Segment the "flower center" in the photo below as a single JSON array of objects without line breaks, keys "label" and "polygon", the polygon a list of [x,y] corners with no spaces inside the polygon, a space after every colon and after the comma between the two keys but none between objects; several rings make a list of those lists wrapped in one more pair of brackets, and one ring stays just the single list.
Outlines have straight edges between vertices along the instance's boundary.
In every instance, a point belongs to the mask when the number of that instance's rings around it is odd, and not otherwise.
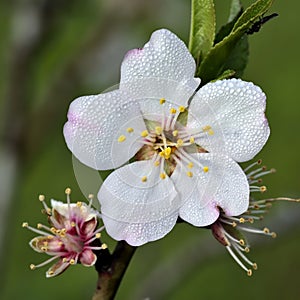
[{"label": "flower center", "polygon": [[[196,166],[206,173],[209,169],[208,166],[204,166],[191,155],[194,153],[208,152],[194,141],[204,134],[214,135],[212,128],[208,125],[201,128],[194,134],[188,131],[187,127],[180,122],[179,117],[181,114],[186,113],[186,109],[183,105],[176,108],[172,107],[167,111],[164,107],[166,100],[162,97],[159,102],[162,108],[160,121],[155,121],[144,119],[147,129],[140,133],[141,138],[140,142],[144,145],[135,156],[136,160],[152,160],[155,167],[160,166],[161,170],[160,174],[160,178],[165,180],[166,176],[171,176],[177,165],[181,165],[183,169],[188,177],[193,177],[192,169]],[[120,135],[117,142],[122,143],[126,141],[126,135]],[[130,127],[125,130],[130,134],[136,130]],[[145,176],[140,179],[144,182],[147,182],[147,177]]]}]

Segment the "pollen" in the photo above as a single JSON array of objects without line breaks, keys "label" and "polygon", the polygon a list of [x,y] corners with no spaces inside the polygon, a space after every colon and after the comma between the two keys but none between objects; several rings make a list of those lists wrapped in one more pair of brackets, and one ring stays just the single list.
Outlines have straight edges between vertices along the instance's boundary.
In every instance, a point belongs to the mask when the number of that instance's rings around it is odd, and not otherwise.
[{"label": "pollen", "polygon": [[118,138],[118,142],[120,142],[120,143],[125,141],[126,139],[125,135],[120,135]]},{"label": "pollen", "polygon": [[165,173],[161,173],[160,176],[161,179],[165,179],[166,178],[166,174]]},{"label": "pollen", "polygon": [[195,143],[195,141],[194,137],[191,137],[189,141],[190,141],[191,144]]},{"label": "pollen", "polygon": [[180,147],[184,144],[182,143],[184,143],[182,139],[178,139],[177,141],[177,145],[175,146]]},{"label": "pollen", "polygon": [[159,161],[155,161],[154,163],[154,167],[155,165],[156,167],[160,165],[160,162]]},{"label": "pollen", "polygon": [[71,193],[71,189],[70,188],[66,188],[65,190],[65,194],[68,195],[72,194]]},{"label": "pollen", "polygon": [[166,102],[165,98],[161,98],[159,102],[160,102],[161,105],[165,103]]},{"label": "pollen", "polygon": [[189,171],[186,173],[188,177],[193,177],[193,173],[190,171]]},{"label": "pollen", "polygon": [[183,106],[181,106],[178,108],[179,112],[183,113],[185,111],[185,107]]},{"label": "pollen", "polygon": [[172,134],[175,138],[178,134],[178,130],[174,130],[172,133]]},{"label": "pollen", "polygon": [[266,186],[262,186],[259,188],[262,193],[266,192],[267,191],[267,187]]},{"label": "pollen", "polygon": [[143,137],[147,137],[149,133],[148,132],[147,130],[143,130],[145,131],[141,132],[141,136]]},{"label": "pollen", "polygon": [[129,133],[135,132],[133,131],[135,130],[131,127],[130,127],[125,130]]},{"label": "pollen", "polygon": [[170,110],[170,114],[174,114],[178,111],[174,108],[171,108]]},{"label": "pollen", "polygon": [[208,166],[204,166],[203,169],[203,170],[206,174],[209,170]]},{"label": "pollen", "polygon": [[194,164],[191,162],[189,162],[187,166],[189,169],[193,168]]},{"label": "pollen", "polygon": [[147,180],[147,176],[143,176],[141,179],[142,182],[146,182]]},{"label": "pollen", "polygon": [[159,135],[161,134],[163,130],[162,127],[158,126],[156,126],[155,128],[155,132],[158,136]]}]

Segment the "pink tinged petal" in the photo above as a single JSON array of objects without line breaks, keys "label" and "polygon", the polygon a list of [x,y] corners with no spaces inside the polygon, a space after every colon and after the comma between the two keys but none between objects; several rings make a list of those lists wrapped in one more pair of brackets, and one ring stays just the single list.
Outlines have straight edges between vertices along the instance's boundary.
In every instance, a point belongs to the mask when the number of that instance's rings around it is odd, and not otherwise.
[{"label": "pink tinged petal", "polygon": [[51,266],[46,273],[46,277],[48,278],[56,276],[64,272],[70,265],[70,263],[63,260],[63,258],[60,258],[58,262]]},{"label": "pink tinged petal", "polygon": [[[141,148],[141,144],[136,140],[140,139],[140,133],[146,129],[140,110],[138,103],[134,101],[128,94],[122,91],[117,90],[108,93],[77,98],[71,103],[68,114],[68,121],[64,127],[64,134],[67,145],[74,155],[83,163],[92,168],[102,170],[115,168],[123,164],[129,159]],[[126,140],[121,146],[117,139],[121,135],[126,135]],[[131,134],[127,134],[126,128],[131,127],[135,129]],[[115,151],[117,147],[120,151]]]},{"label": "pink tinged petal", "polygon": [[[182,41],[173,33],[165,29],[161,29],[154,32],[151,36],[149,42],[144,45],[143,49],[135,49],[128,52],[123,60],[121,68],[121,72],[120,89],[126,89],[125,85],[129,83],[146,79],[151,79],[158,78],[179,84],[179,82],[189,87],[194,91],[201,81],[198,79],[194,79],[196,65],[194,60],[183,41]],[[167,85],[164,89],[163,84],[156,83],[152,86],[150,85],[148,89],[155,93],[158,91],[160,94],[163,90],[168,91],[164,97],[167,97],[171,94],[172,95],[171,85]],[[162,95],[158,97],[163,97]]]},{"label": "pink tinged petal", "polygon": [[179,167],[175,169],[172,178],[182,199],[183,204],[179,212],[181,218],[195,226],[206,226],[212,224],[219,217],[219,207],[222,208],[226,215],[233,216],[239,215],[243,213],[248,209],[249,201],[249,186],[246,176],[241,168],[231,158],[209,153],[200,153],[190,155],[203,166],[208,167],[208,172],[204,172],[201,168],[194,166],[192,169],[193,177],[186,176]]},{"label": "pink tinged petal", "polygon": [[42,253],[46,253],[50,255],[56,255],[61,252],[65,250],[60,239],[54,236],[50,235],[48,236],[39,236],[32,239],[29,244],[36,252]]},{"label": "pink tinged petal", "polygon": [[89,236],[92,235],[97,225],[97,218],[95,215],[95,217],[83,223],[80,229],[81,234],[85,236]]},{"label": "pink tinged petal", "polygon": [[121,222],[136,223],[147,223],[160,220],[170,215],[179,209],[180,203],[176,190],[172,182],[168,176],[164,179],[159,178],[160,168],[155,166],[153,161],[138,161],[125,166],[111,173],[104,182],[99,191],[98,196],[101,206],[101,212],[111,219]]},{"label": "pink tinged petal", "polygon": [[269,137],[270,131],[264,112],[266,107],[266,96],[259,87],[250,82],[245,82],[238,79],[233,79],[229,80],[225,80],[209,83],[200,89],[192,100],[189,110],[188,127],[190,131],[196,131],[200,128],[210,125],[214,133],[213,135],[205,134],[197,138],[196,142],[210,152],[218,153],[227,155],[233,159],[240,162],[246,161],[252,159],[262,148]]},{"label": "pink tinged petal", "polygon": [[94,265],[97,259],[97,257],[93,252],[93,251],[89,249],[86,249],[80,254],[79,259],[81,264],[88,267]]},{"label": "pink tinged petal", "polygon": [[148,242],[154,241],[162,238],[170,232],[175,225],[178,217],[178,213],[176,212],[159,220],[146,223],[133,223],[117,221],[108,217],[104,214],[102,215],[104,224],[106,228],[106,232],[114,239],[119,241],[124,240],[129,244],[133,246],[140,246]]}]

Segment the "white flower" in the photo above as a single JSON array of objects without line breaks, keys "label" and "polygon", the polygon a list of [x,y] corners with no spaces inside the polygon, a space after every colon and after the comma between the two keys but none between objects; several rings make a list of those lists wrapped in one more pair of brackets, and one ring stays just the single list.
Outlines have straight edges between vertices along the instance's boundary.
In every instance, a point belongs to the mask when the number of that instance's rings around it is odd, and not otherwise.
[{"label": "white flower", "polygon": [[[163,237],[172,229],[179,217],[196,226],[206,226],[216,221],[221,210],[229,216],[240,215],[248,209],[249,187],[245,174],[236,162],[246,161],[254,157],[262,148],[269,136],[269,127],[264,114],[265,108],[265,96],[260,88],[250,83],[235,79],[219,81],[207,84],[195,93],[201,79],[194,78],[195,62],[184,43],[168,30],[162,29],[153,33],[150,40],[143,48],[130,51],[124,58],[121,68],[121,77],[119,89],[99,95],[80,97],[72,102],[64,129],[66,143],[75,156],[83,163],[97,170],[115,169],[104,182],[98,194],[103,220],[107,231],[115,240],[126,240],[129,244],[137,246]],[[136,161],[123,165],[134,156]]]}]

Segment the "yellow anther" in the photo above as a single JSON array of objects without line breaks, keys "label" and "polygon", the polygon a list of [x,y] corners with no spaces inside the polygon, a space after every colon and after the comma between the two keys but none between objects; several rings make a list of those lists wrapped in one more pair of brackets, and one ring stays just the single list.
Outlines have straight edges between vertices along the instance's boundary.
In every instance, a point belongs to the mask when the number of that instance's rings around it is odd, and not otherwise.
[{"label": "yellow anther", "polygon": [[89,198],[90,200],[94,198],[94,195],[93,194],[89,194],[88,196],[88,200]]},{"label": "yellow anther", "polygon": [[37,267],[33,264],[29,264],[31,265],[29,266],[31,270],[33,270]]},{"label": "yellow anther", "polygon": [[160,102],[161,105],[165,103],[166,102],[165,98],[161,98],[159,102]]},{"label": "yellow anther", "polygon": [[49,239],[53,239],[53,236],[52,235],[48,235],[47,237],[48,241]]},{"label": "yellow anther", "polygon": [[104,250],[108,248],[107,244],[103,243],[101,246],[102,249]]},{"label": "yellow anther", "polygon": [[97,233],[96,232],[95,237],[99,239],[101,237],[101,233]]},{"label": "yellow anther", "polygon": [[165,158],[165,159],[169,159],[172,151],[173,150],[169,147],[167,147],[164,151],[165,156],[164,154]]},{"label": "yellow anther", "polygon": [[264,230],[263,228],[264,233],[269,234],[270,232],[270,230],[269,229],[265,227]]},{"label": "yellow anther", "polygon": [[172,134],[175,138],[178,134],[178,130],[174,130],[172,133]]},{"label": "yellow anther", "polygon": [[211,129],[209,130],[208,131],[209,136],[210,135],[214,135],[214,131]]},{"label": "yellow anther", "polygon": [[244,218],[240,218],[239,221],[241,223],[245,223],[245,219]]},{"label": "yellow anther", "polygon": [[191,137],[189,141],[190,141],[191,144],[195,143],[195,141],[194,137]]},{"label": "yellow anther", "polygon": [[142,182],[146,182],[147,180],[147,176],[143,176],[141,179]]},{"label": "yellow anther", "polygon": [[23,222],[22,225],[23,228],[25,228],[29,226],[30,225],[26,222]]},{"label": "yellow anther", "polygon": [[156,134],[159,135],[161,134],[163,130],[160,126],[156,126],[155,129]]},{"label": "yellow anther", "polygon": [[40,223],[38,223],[37,226],[38,229],[40,229],[44,226]]},{"label": "yellow anther", "polygon": [[232,227],[236,227],[237,225],[237,223],[233,221],[232,223]]},{"label": "yellow anther", "polygon": [[39,195],[38,199],[39,197],[39,201],[41,201],[41,202],[45,200],[45,196],[43,195]]},{"label": "yellow anther", "polygon": [[70,195],[71,193],[71,189],[70,188],[66,188],[65,190],[65,194]]},{"label": "yellow anther", "polygon": [[129,133],[135,132],[133,131],[135,130],[131,127],[130,127],[125,130]]},{"label": "yellow anther", "polygon": [[49,271],[46,273],[50,276],[52,276],[54,273],[54,271]]},{"label": "yellow anther", "polygon": [[71,223],[71,227],[76,227],[76,224],[73,220]]},{"label": "yellow anther", "polygon": [[183,106],[179,106],[178,110],[180,111],[178,112],[182,112],[181,113],[185,111],[185,107]]},{"label": "yellow anther", "polygon": [[205,126],[201,129],[205,132],[207,132],[212,129],[211,126],[207,125],[208,126]]},{"label": "yellow anther", "polygon": [[183,144],[184,143],[182,139],[178,139],[177,142],[177,147],[181,147]]},{"label": "yellow anther", "polygon": [[41,249],[44,253],[45,252],[47,251],[47,247],[41,247]]},{"label": "yellow anther", "polygon": [[143,137],[147,137],[149,133],[148,132],[147,130],[143,130],[145,131],[141,132],[141,136]]},{"label": "yellow anther", "polygon": [[252,270],[250,269],[248,269],[247,274],[248,276],[252,276]]},{"label": "yellow anther", "polygon": [[205,167],[204,165],[203,170],[206,174],[209,170],[210,169],[206,166]]},{"label": "yellow anther", "polygon": [[59,230],[58,231],[55,227],[51,227],[50,231],[54,234],[56,234]]},{"label": "yellow anther", "polygon": [[244,246],[245,245],[245,241],[242,239],[240,239],[239,242],[241,246]]},{"label": "yellow anther", "polygon": [[250,248],[249,247],[245,247],[245,249],[244,249],[246,253],[249,253],[250,252]]},{"label": "yellow anther", "polygon": [[266,186],[262,186],[261,185],[260,190],[262,193],[267,191],[267,187]]},{"label": "yellow anther", "polygon": [[161,179],[165,179],[166,178],[166,174],[164,173],[160,173],[160,177]]},{"label": "yellow anther", "polygon": [[125,141],[126,139],[125,135],[120,135],[118,138],[118,142],[120,142],[120,143]]},{"label": "yellow anther", "polygon": [[160,165],[160,161],[155,161],[154,164],[155,166],[159,166]]},{"label": "yellow anther", "polygon": [[170,114],[174,114],[178,111],[174,108],[171,108],[170,110]]},{"label": "yellow anther", "polygon": [[62,261],[64,262],[62,263],[66,263],[67,262],[67,258],[64,257]]},{"label": "yellow anther", "polygon": [[272,232],[271,235],[272,238],[276,238],[277,236],[278,235],[274,232]]},{"label": "yellow anther", "polygon": [[75,263],[75,260],[73,259],[72,259],[68,262],[72,265],[76,264]]},{"label": "yellow anther", "polygon": [[76,206],[80,208],[82,206],[82,202],[78,201],[76,204]]},{"label": "yellow anther", "polygon": [[186,173],[188,177],[193,177],[193,173],[190,171],[189,171]]},{"label": "yellow anther", "polygon": [[187,166],[189,169],[193,168],[194,164],[191,162],[189,162]]},{"label": "yellow anther", "polygon": [[252,266],[254,270],[257,270],[258,268],[257,264],[255,263],[254,262]]}]

